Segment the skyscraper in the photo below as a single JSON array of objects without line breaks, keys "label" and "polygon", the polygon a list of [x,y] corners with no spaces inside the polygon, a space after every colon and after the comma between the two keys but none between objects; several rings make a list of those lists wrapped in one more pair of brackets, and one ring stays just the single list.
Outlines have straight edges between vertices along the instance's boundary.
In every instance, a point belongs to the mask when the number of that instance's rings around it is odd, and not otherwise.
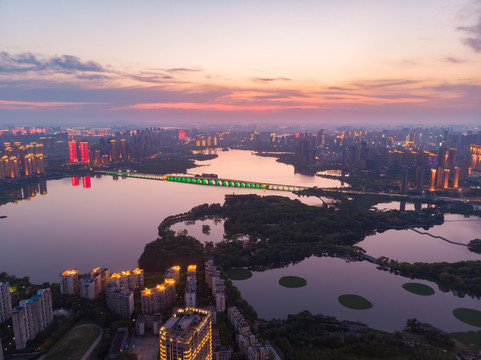
[{"label": "skyscraper", "polygon": [[160,338],[160,360],[168,359],[212,360],[212,329],[210,312],[206,310],[194,308],[187,308],[185,309],[179,309],[162,327],[159,332]]}]

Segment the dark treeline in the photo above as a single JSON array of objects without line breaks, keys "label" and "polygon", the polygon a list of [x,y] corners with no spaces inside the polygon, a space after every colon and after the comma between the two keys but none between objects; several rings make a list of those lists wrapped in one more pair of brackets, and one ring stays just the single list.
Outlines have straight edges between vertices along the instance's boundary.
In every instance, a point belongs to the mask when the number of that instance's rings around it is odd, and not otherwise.
[{"label": "dark treeline", "polygon": [[[448,337],[447,347],[444,340],[440,344],[437,337],[434,341],[427,341],[434,346],[417,345],[406,343],[400,335],[376,332],[365,328],[358,328],[356,323],[341,321],[337,320],[333,317],[311,314],[308,310],[294,315],[288,315],[286,320],[273,320],[260,324],[259,329],[262,335],[270,341],[277,349],[281,351],[285,360],[316,359],[415,359],[437,360],[453,359],[452,354],[443,351],[443,349],[452,349],[452,343]],[[431,327],[433,333],[445,334]],[[438,349],[432,346],[443,348]]]}]

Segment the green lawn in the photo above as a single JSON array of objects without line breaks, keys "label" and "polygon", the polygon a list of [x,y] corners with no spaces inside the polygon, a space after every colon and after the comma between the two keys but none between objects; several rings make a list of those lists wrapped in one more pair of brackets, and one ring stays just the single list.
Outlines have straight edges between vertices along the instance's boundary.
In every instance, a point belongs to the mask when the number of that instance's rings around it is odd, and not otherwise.
[{"label": "green lawn", "polygon": [[480,327],[481,327],[481,312],[477,310],[465,308],[458,308],[454,310],[453,311],[453,315],[459,320],[473,326]]},{"label": "green lawn", "polygon": [[303,278],[294,276],[285,276],[280,279],[279,280],[279,285],[289,288],[296,288],[303,287],[307,285],[307,281]]},{"label": "green lawn", "polygon": [[100,334],[100,329],[94,326],[80,326],[72,329],[64,335],[47,355],[45,360],[80,359],[85,353]]},{"label": "green lawn", "polygon": [[236,269],[230,269],[226,271],[228,277],[232,280],[245,280],[250,278],[251,276],[252,278],[252,272],[246,269],[238,268],[234,268]]},{"label": "green lawn", "polygon": [[351,309],[360,310],[368,309],[373,307],[373,304],[362,296],[351,294],[347,294],[343,295],[341,295],[338,299],[341,304],[346,307]]},{"label": "green lawn", "polygon": [[418,295],[425,296],[429,296],[434,294],[435,293],[434,289],[427,285],[419,283],[406,283],[401,286],[407,291]]}]

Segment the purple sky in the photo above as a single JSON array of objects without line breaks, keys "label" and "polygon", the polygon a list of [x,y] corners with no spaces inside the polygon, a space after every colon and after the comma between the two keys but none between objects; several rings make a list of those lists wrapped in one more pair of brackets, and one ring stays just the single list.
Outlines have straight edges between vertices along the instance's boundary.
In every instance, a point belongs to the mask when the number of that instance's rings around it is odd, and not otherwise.
[{"label": "purple sky", "polygon": [[351,123],[415,124],[481,123],[481,2],[453,0],[361,1],[207,1],[159,2],[139,1],[134,4],[128,1],[47,1],[19,0],[0,3],[0,125],[62,125],[67,126],[127,124],[152,125],[187,125],[207,123],[259,123],[286,124]]}]

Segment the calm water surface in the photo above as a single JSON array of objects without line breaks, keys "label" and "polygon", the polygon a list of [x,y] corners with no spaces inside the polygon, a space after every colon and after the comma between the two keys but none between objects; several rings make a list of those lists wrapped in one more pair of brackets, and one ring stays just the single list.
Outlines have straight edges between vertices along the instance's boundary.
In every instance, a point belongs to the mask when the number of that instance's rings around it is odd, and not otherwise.
[{"label": "calm water surface", "polygon": [[[115,181],[109,175],[99,178],[91,177],[91,188],[83,188],[81,178],[79,186],[73,186],[70,178],[47,181],[47,192],[45,196],[38,195],[30,200],[7,204],[0,207],[0,215],[6,215],[7,219],[0,219],[0,270],[19,276],[29,276],[34,283],[58,281],[58,272],[68,268],[78,268],[80,272],[87,272],[98,266],[105,266],[114,271],[135,268],[146,243],[157,239],[157,225],[167,216],[187,211],[202,203],[223,203],[226,194],[243,194],[252,193],[251,189],[223,188],[128,178]],[[279,163],[273,158],[253,156],[250,151],[236,151],[219,152],[219,158],[199,163],[205,166],[189,170],[193,173],[216,173],[221,177],[297,185],[325,187],[340,186],[340,181],[295,174],[292,166]],[[298,199],[312,205],[322,205],[322,200],[312,197],[299,197],[293,194],[273,191],[256,191],[260,195],[280,195]]]},{"label": "calm water surface", "polygon": [[[322,257],[324,258],[311,257],[297,264],[285,268],[269,270],[262,272],[254,272],[252,277],[247,280],[233,282],[241,292],[243,296],[258,312],[259,317],[266,319],[277,318],[285,318],[287,314],[293,314],[307,309],[313,313],[319,313],[334,316],[339,319],[358,320],[374,328],[387,331],[401,330],[405,325],[407,319],[415,317],[422,322],[427,322],[446,331],[466,331],[479,329],[459,321],[451,314],[455,308],[460,307],[479,309],[480,301],[469,297],[459,298],[450,293],[442,293],[435,284],[421,280],[414,280],[430,286],[436,291],[433,296],[420,296],[405,291],[402,287],[403,283],[415,281],[407,278],[376,269],[376,265],[365,261],[346,263],[343,259]],[[373,304],[372,309],[362,310],[347,309],[338,302],[338,297],[344,294],[354,294],[363,296]],[[281,286],[277,283],[281,277],[286,275],[299,276],[307,279],[307,287],[290,289]]]}]

